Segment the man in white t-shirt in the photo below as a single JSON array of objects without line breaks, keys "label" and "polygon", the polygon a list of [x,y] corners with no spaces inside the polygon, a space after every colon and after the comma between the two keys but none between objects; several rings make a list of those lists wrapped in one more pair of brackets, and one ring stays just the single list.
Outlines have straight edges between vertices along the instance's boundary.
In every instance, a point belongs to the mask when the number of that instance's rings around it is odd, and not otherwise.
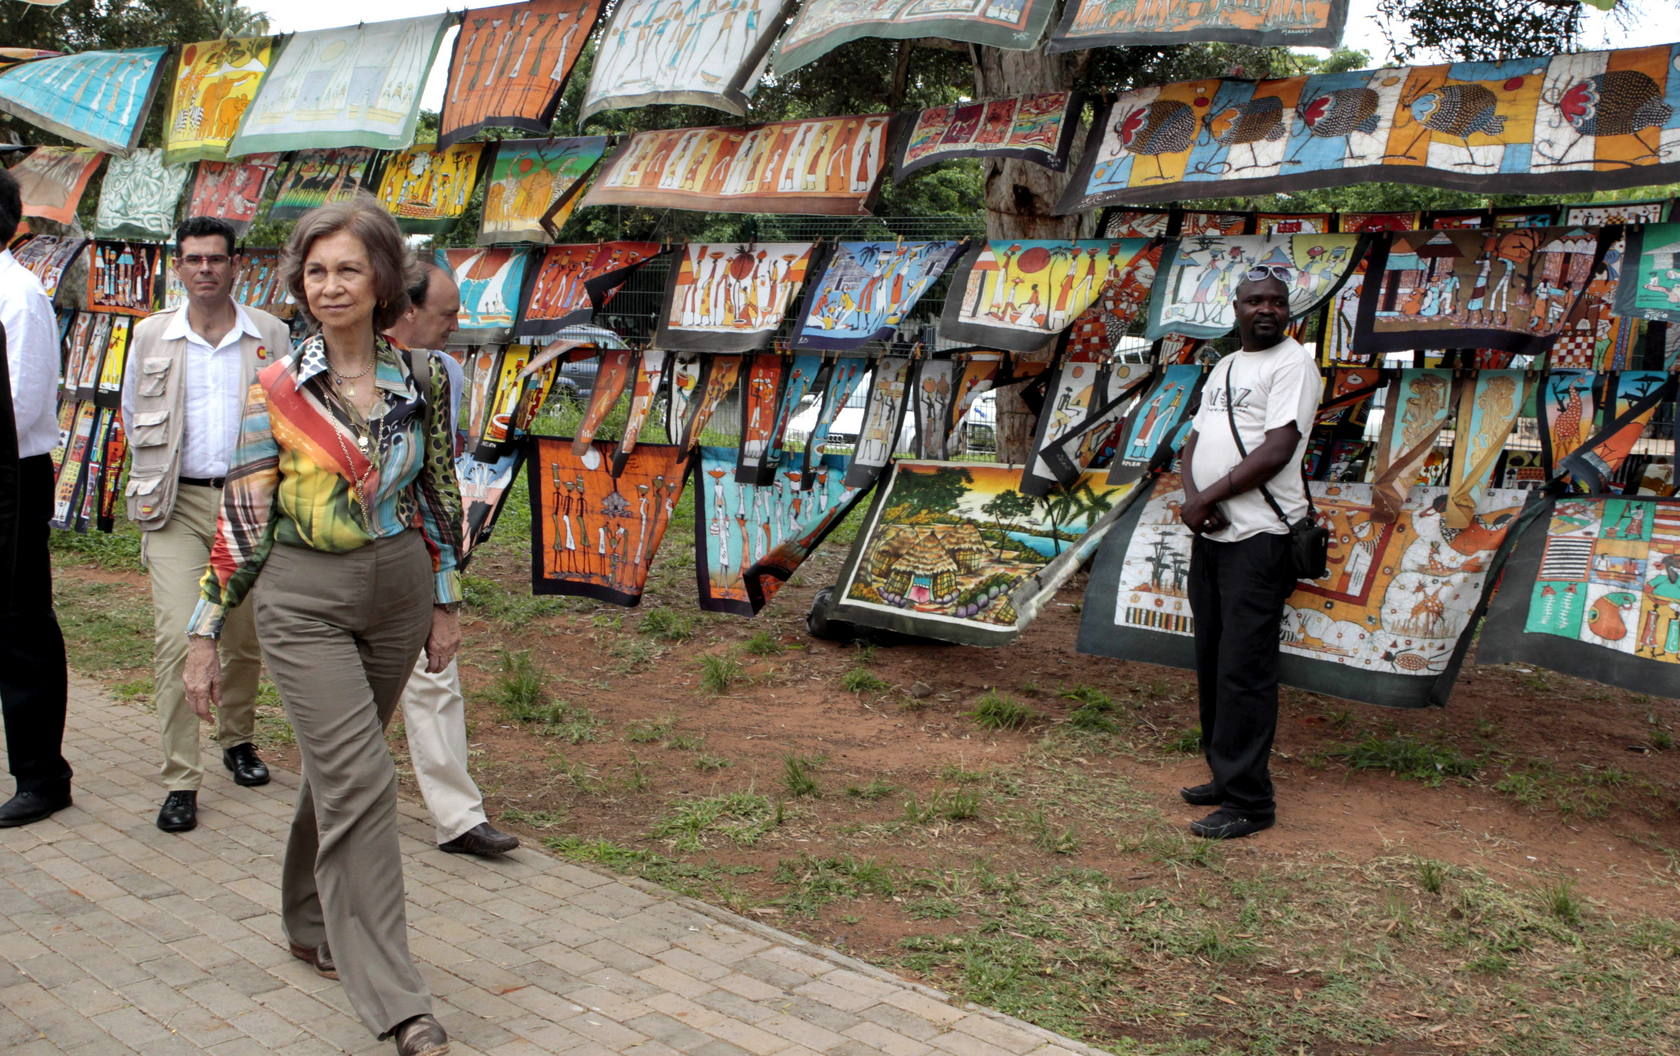
[{"label": "man in white t-shirt", "polygon": [[1212,839],[1246,836],[1272,826],[1276,814],[1268,761],[1276,726],[1280,629],[1284,603],[1295,583],[1289,549],[1289,524],[1306,516],[1308,505],[1300,466],[1323,384],[1312,353],[1284,333],[1290,316],[1287,269],[1266,267],[1250,270],[1235,292],[1235,317],[1243,348],[1221,359],[1210,373],[1182,456],[1185,497],[1180,519],[1194,534],[1187,592],[1193,615],[1203,751],[1213,778],[1209,783],[1180,790],[1187,803],[1217,807],[1211,814],[1189,825],[1194,834]]}]

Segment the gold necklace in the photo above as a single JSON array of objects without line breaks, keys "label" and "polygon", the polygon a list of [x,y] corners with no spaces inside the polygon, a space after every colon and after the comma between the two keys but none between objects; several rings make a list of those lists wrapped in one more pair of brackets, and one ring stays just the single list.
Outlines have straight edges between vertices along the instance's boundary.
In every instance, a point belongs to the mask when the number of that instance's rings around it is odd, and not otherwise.
[{"label": "gold necklace", "polygon": [[357,443],[364,453],[368,468],[358,476],[352,468],[352,457],[340,431],[334,428],[334,436],[343,456],[346,469],[349,473],[353,499],[360,512],[363,526],[370,538],[376,537],[373,525],[372,505],[369,500],[366,489],[366,482],[378,468],[377,461],[379,450],[376,443],[370,443],[373,427],[370,421],[367,435],[358,430]]},{"label": "gold necklace", "polygon": [[352,384],[346,385],[347,382],[353,382],[367,376],[374,367],[377,360],[376,354],[368,363],[360,373],[353,375],[342,374],[329,365],[329,373],[336,387],[340,389],[345,396],[353,398],[356,394],[356,387]]}]

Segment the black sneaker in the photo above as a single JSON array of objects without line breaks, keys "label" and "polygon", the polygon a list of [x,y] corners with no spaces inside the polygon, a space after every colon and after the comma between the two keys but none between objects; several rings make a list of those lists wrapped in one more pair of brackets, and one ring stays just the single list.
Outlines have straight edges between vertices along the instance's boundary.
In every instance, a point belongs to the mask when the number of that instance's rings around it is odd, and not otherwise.
[{"label": "black sneaker", "polygon": [[1190,823],[1189,828],[1194,835],[1210,839],[1228,839],[1245,837],[1272,827],[1275,820],[1272,816],[1261,816],[1245,814],[1228,807],[1223,807],[1201,819]]},{"label": "black sneaker", "polygon": [[1181,797],[1187,804],[1201,806],[1217,806],[1223,802],[1223,794],[1217,790],[1216,786],[1211,782],[1193,786],[1181,788],[1179,792]]}]

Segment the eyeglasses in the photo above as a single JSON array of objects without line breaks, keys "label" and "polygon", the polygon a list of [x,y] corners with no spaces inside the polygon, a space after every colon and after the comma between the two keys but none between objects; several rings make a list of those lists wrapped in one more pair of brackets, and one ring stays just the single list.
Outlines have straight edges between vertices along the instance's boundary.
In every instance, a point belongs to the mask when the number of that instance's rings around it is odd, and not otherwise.
[{"label": "eyeglasses", "polygon": [[1251,268],[1245,275],[1245,281],[1260,281],[1270,277],[1286,284],[1291,281],[1292,275],[1289,269],[1281,266],[1269,265],[1262,265]]},{"label": "eyeglasses", "polygon": [[217,268],[224,266],[231,260],[230,256],[225,254],[215,254],[207,255],[189,254],[180,258],[181,265],[188,269],[196,269],[206,266]]}]

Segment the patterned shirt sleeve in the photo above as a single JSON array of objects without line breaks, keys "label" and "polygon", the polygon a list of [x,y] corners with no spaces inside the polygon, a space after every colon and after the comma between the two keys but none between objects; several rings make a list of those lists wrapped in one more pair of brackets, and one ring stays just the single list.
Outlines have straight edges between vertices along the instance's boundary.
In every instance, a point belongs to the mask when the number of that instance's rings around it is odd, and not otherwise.
[{"label": "patterned shirt sleeve", "polygon": [[[462,502],[454,467],[453,448],[453,425],[446,411],[451,406],[449,377],[434,359],[431,365],[429,390],[426,395],[430,412],[426,416],[425,458],[415,483],[420,515],[420,528],[432,557],[436,576],[434,600],[437,605],[459,602],[462,596],[458,567],[462,530]],[[432,355],[428,351],[416,355]]]},{"label": "patterned shirt sleeve", "polygon": [[223,501],[209,562],[201,584],[201,597],[192,616],[187,633],[200,636],[219,637],[225,611],[239,605],[260,572],[273,544],[275,528],[275,495],[279,480],[279,447],[272,433],[266,392],[261,378],[248,389],[238,442],[225,483]]}]

